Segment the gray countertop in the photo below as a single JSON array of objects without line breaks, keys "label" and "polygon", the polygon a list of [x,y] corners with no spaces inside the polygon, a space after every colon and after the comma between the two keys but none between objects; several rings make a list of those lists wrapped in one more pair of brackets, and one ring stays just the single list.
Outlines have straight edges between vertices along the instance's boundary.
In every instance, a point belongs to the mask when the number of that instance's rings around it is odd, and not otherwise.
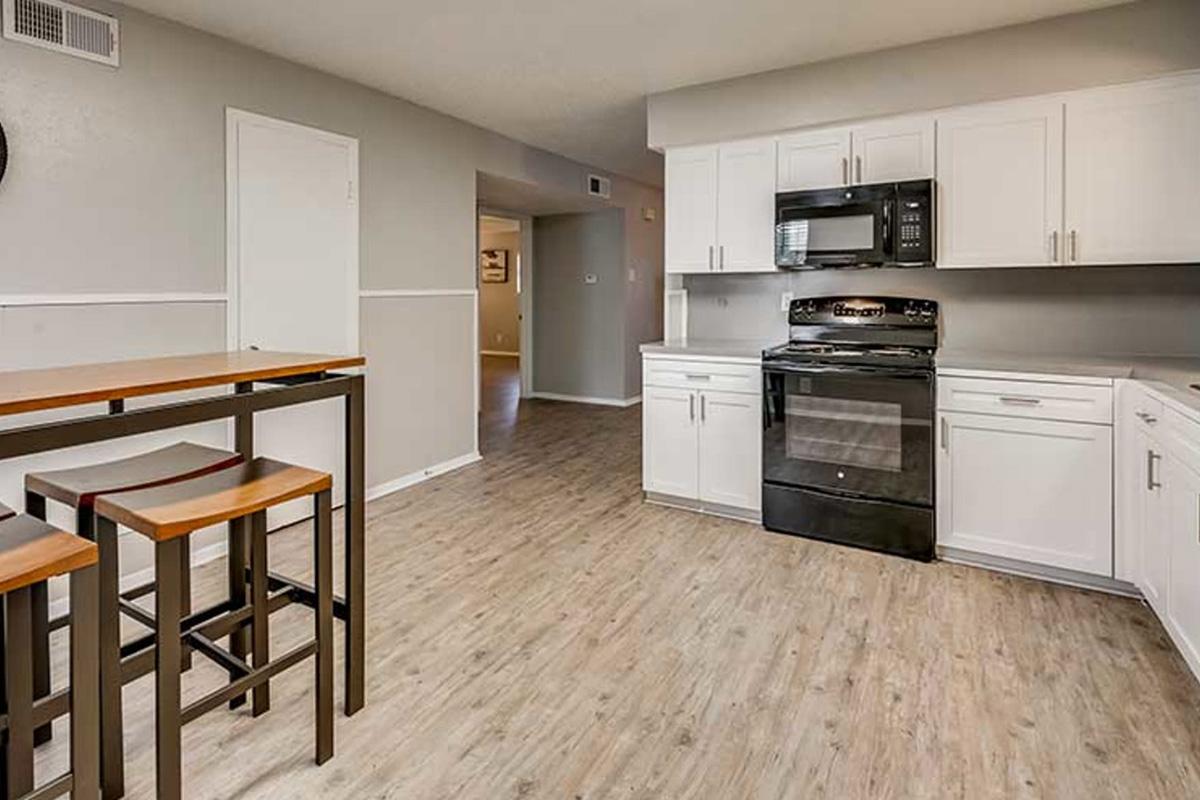
[{"label": "gray countertop", "polygon": [[[1129,355],[1036,355],[998,351],[951,349],[943,348],[938,351],[936,361],[939,368],[1086,376],[1113,379],[1130,378],[1157,383],[1161,391],[1192,410],[1200,414],[1200,391],[1190,388],[1192,384],[1200,383],[1200,357]],[[759,360],[763,350],[778,345],[777,341],[710,339],[687,339],[641,344],[641,353],[649,355],[683,356]]]},{"label": "gray countertop", "polygon": [[778,345],[779,341],[703,339],[691,339],[686,340],[668,341],[642,344],[640,349],[642,354],[653,355],[693,356],[717,358],[760,359],[763,349]]},{"label": "gray countertop", "polygon": [[939,368],[949,368],[1088,376],[1106,378],[1128,378],[1157,383],[1166,394],[1193,410],[1200,412],[1200,391],[1190,388],[1192,384],[1200,384],[1200,357],[1129,355],[1088,355],[1084,356],[1015,354],[995,351],[978,351],[943,349],[938,351],[936,362]]}]

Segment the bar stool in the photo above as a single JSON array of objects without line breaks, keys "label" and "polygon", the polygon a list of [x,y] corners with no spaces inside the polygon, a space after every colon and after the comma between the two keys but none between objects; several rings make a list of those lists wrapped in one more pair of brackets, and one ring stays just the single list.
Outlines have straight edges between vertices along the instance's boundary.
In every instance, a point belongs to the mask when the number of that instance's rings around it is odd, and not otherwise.
[{"label": "bar stool", "polygon": [[[96,496],[103,493],[145,488],[194,477],[241,463],[243,457],[236,453],[186,442],[173,445],[127,458],[70,469],[30,473],[25,477],[25,507],[28,514],[42,520],[47,520],[47,498],[69,506],[76,513],[75,533],[88,539],[93,539],[93,507]],[[42,581],[33,587],[34,649],[34,697],[47,697],[51,687],[49,634],[53,630],[67,623],[66,619],[49,621],[47,585]],[[153,589],[149,586],[135,588],[118,599],[118,603],[127,603]],[[41,744],[51,739],[51,726],[46,724],[35,732],[35,744]],[[183,581],[184,613],[190,612],[190,585],[187,573]],[[185,547],[180,559],[190,562],[190,549]],[[189,664],[189,651],[184,652],[185,665]]]},{"label": "bar stool", "polygon": [[[0,762],[0,791],[4,798],[36,798],[44,800],[70,793],[72,798],[95,800],[99,791],[99,714],[97,545],[0,505],[0,589],[4,606],[2,619],[3,665],[4,755]],[[66,692],[34,702],[32,588],[52,576],[69,574],[71,607],[74,618],[70,636],[70,687]],[[58,706],[71,716],[71,771],[34,790],[34,725],[55,718]]]},{"label": "bar stool", "polygon": [[[113,560],[102,572],[102,580],[116,581],[116,524],[122,524],[154,541],[155,585],[156,760],[158,799],[173,800],[181,796],[181,726],[247,692],[252,692],[255,717],[269,707],[269,680],[273,676],[315,654],[316,762],[321,765],[333,756],[332,543],[331,475],[261,457],[252,461],[189,480],[136,491],[102,495],[95,500],[95,530],[102,560]],[[314,498],[315,638],[272,661],[269,656],[268,621],[272,599],[268,594],[266,509],[307,495]],[[202,624],[183,626],[181,587],[184,571],[180,554],[188,536],[204,527],[250,517],[250,602]],[[123,680],[117,612],[101,608],[101,710],[103,731],[102,780],[105,799],[118,798],[124,793],[120,694]],[[184,641],[192,643],[195,652],[208,656],[229,673],[229,683],[183,708],[180,704],[181,648]],[[229,632],[249,622],[252,630],[252,665],[220,647],[200,629]],[[112,585],[101,591],[114,592]]]}]

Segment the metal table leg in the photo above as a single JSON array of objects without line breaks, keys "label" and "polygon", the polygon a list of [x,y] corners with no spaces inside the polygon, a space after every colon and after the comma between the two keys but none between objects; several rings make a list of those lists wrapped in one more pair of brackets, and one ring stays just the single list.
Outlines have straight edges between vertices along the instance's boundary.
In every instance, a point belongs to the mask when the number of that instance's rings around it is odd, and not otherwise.
[{"label": "metal table leg", "polygon": [[365,625],[365,381],[361,374],[353,377],[345,402],[346,490],[345,504],[344,549],[345,589],[348,612],[345,627],[345,690],[344,713],[350,717],[365,705],[365,662],[366,656]]}]

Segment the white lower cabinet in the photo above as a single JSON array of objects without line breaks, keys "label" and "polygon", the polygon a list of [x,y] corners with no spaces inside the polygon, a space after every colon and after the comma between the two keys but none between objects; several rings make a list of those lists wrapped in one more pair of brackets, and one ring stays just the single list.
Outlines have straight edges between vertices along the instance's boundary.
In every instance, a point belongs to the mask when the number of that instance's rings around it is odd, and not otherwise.
[{"label": "white lower cabinet", "polygon": [[1166,530],[1166,547],[1169,554],[1166,612],[1170,632],[1193,671],[1200,675],[1200,463],[1191,463],[1173,452],[1167,459],[1163,485],[1167,487]]},{"label": "white lower cabinet", "polygon": [[698,459],[699,447],[695,424],[695,391],[660,387],[645,387],[643,393],[643,426],[648,435],[643,439],[644,487],[646,491],[685,497],[697,496],[699,482]]},{"label": "white lower cabinet", "polygon": [[1112,428],[1106,425],[945,411],[941,413],[941,437],[937,468],[938,492],[938,545],[970,552],[1097,575],[1112,576]]},{"label": "white lower cabinet", "polygon": [[761,510],[761,375],[758,365],[715,361],[655,359],[644,359],[643,420],[643,489],[659,499],[673,499],[701,509],[756,518]]}]

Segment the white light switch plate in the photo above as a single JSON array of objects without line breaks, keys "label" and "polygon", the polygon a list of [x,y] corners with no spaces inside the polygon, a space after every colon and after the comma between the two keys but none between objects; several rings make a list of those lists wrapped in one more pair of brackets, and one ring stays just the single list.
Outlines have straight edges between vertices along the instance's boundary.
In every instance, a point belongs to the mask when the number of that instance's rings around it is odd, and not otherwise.
[{"label": "white light switch plate", "polygon": [[794,298],[794,293],[790,291],[786,291],[781,294],[781,299],[780,310],[785,313],[789,311],[790,304]]}]

